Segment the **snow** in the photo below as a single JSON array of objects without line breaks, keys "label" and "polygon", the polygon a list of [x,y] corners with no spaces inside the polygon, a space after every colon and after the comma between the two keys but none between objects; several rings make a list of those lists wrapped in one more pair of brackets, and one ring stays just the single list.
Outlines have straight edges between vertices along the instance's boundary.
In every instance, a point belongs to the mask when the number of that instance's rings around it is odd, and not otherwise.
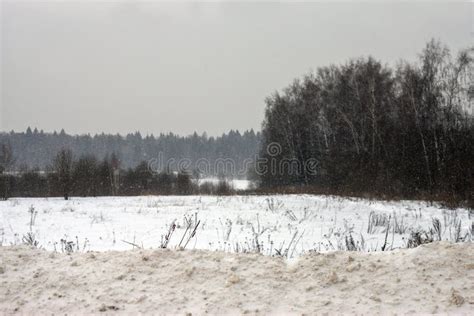
[{"label": "snow", "polygon": [[[61,239],[72,242],[75,250],[87,251],[129,250],[135,248],[130,243],[146,248],[159,248],[173,221],[177,226],[169,241],[169,248],[177,248],[186,230],[186,216],[190,221],[201,220],[195,235],[190,240],[185,249],[218,250],[228,252],[249,252],[258,250],[267,255],[275,255],[278,251],[287,258],[295,258],[311,250],[323,252],[346,249],[346,239],[351,235],[356,246],[365,251],[380,250],[387,236],[387,249],[405,248],[411,231],[432,229],[432,218],[438,218],[441,224],[442,240],[454,240],[457,223],[461,223],[461,237],[472,240],[469,230],[473,221],[466,209],[451,210],[417,201],[407,201],[389,202],[328,196],[296,195],[241,196],[161,196],[72,198],[68,201],[58,198],[18,198],[0,202],[0,242],[5,246],[22,244],[22,237],[30,231],[30,209],[35,216],[31,230],[42,249],[62,251]],[[369,217],[371,213],[389,215],[391,226],[387,235],[385,226],[376,227],[368,234]],[[403,233],[394,233],[395,218]]]},{"label": "snow", "polygon": [[251,254],[234,254],[198,250],[180,251],[166,249],[98,252],[64,254],[29,248],[24,246],[0,247],[0,314],[76,314],[83,315],[105,313],[134,314],[286,314],[298,315],[307,314],[422,314],[433,313],[463,315],[472,315],[474,307],[474,246],[471,242],[454,244],[441,242],[410,249],[371,253],[353,252],[333,252],[325,254],[307,254],[289,265],[283,258]]},{"label": "snow", "polygon": [[[225,180],[233,189],[238,191],[251,189],[255,186],[254,182],[250,180],[240,179],[225,179]],[[220,181],[220,179],[216,178],[202,178],[198,180],[193,180],[197,182],[197,184],[201,185],[205,183],[210,183],[214,185],[217,185]]]}]

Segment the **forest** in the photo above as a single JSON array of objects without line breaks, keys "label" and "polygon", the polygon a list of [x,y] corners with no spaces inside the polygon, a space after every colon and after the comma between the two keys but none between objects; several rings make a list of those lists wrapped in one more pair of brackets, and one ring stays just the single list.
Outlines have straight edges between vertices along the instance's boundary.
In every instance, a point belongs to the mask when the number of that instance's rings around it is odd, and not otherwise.
[{"label": "forest", "polygon": [[[195,180],[205,177],[218,178],[229,178],[246,177],[248,162],[255,160],[261,135],[251,130],[242,134],[238,131],[232,131],[219,137],[208,137],[204,134],[200,136],[196,133],[187,137],[181,137],[173,134],[161,135],[156,138],[152,135],[142,138],[139,132],[125,136],[115,135],[75,136],[67,135],[63,130],[59,133],[46,133],[28,128],[25,133],[8,133],[0,134],[0,162],[0,196],[4,199],[11,197],[28,197],[61,196],[67,199],[71,196],[95,196],[161,194],[230,194],[232,187],[226,182],[197,184]],[[226,165],[229,160],[232,164]]]},{"label": "forest", "polygon": [[[261,156],[281,162],[304,162],[310,159],[316,159],[318,168],[316,173],[310,173],[305,169],[280,168],[278,173],[262,173],[261,186],[271,189],[299,186],[311,187],[338,194],[353,195],[361,194],[405,198],[422,198],[428,196],[434,199],[473,201],[474,122],[473,112],[474,90],[474,48],[466,49],[452,56],[449,49],[438,41],[432,40],[426,44],[416,63],[401,61],[395,67],[391,67],[371,57],[351,60],[342,65],[323,67],[295,81],[282,92],[276,92],[266,99],[266,109],[262,132]],[[275,143],[279,144],[278,156],[268,151],[268,146]]]},{"label": "forest", "polygon": [[14,164],[10,164],[10,170],[19,171],[29,169],[46,170],[59,151],[63,149],[70,149],[75,156],[88,155],[93,155],[100,159],[115,154],[119,160],[122,168],[136,168],[142,161],[157,158],[161,153],[164,160],[187,158],[193,161],[200,159],[206,159],[212,162],[218,158],[232,158],[239,167],[243,160],[256,154],[259,148],[260,133],[249,130],[242,133],[233,130],[216,137],[208,137],[206,133],[199,135],[195,133],[184,137],[170,133],[166,134],[141,136],[140,132],[130,133],[124,136],[118,134],[74,135],[67,134],[64,129],[59,132],[48,133],[36,128],[32,129],[29,126],[25,132],[18,132],[0,133],[0,144],[8,145],[14,156]]}]

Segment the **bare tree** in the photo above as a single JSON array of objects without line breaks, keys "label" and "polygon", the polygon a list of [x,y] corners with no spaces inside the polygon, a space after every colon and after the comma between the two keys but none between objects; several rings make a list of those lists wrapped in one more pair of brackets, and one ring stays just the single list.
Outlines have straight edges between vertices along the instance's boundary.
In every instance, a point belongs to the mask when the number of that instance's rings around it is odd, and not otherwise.
[{"label": "bare tree", "polygon": [[3,184],[2,197],[3,201],[8,199],[10,185],[9,180],[9,176],[8,174],[4,174],[5,171],[8,171],[13,164],[14,161],[13,156],[13,151],[10,144],[8,143],[6,144],[2,144],[0,150],[0,176],[2,176],[3,180]]},{"label": "bare tree", "polygon": [[72,151],[68,149],[62,149],[57,155],[54,161],[54,168],[56,173],[59,186],[64,196],[65,200],[68,200],[72,184],[73,155]]},{"label": "bare tree", "polygon": [[97,158],[93,155],[83,155],[75,162],[73,171],[72,176],[74,180],[74,193],[83,196],[96,196],[99,182],[98,177],[99,173],[97,169],[98,169],[98,165]]}]

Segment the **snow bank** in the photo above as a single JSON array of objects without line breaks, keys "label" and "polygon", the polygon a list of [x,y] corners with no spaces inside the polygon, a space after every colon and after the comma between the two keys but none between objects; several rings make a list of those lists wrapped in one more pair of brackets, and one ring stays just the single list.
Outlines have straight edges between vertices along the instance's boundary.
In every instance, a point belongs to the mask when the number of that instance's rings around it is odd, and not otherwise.
[{"label": "snow bank", "polygon": [[13,247],[0,247],[0,313],[53,313],[82,314],[106,312],[121,313],[266,313],[319,314],[327,312],[348,313],[441,313],[472,314],[474,310],[474,245],[470,243],[455,244],[433,243],[414,249],[372,253],[346,252],[335,252],[323,254],[307,254],[289,265],[284,259],[254,254],[234,254],[197,250],[182,251],[170,250],[139,250],[120,252],[115,251],[63,254],[17,246]]}]

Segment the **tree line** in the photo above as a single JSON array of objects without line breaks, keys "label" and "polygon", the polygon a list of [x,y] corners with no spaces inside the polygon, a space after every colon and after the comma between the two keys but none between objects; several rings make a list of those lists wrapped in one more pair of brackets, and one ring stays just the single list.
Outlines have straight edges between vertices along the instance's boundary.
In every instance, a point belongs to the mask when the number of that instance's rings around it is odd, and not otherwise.
[{"label": "tree line", "polygon": [[[76,159],[70,149],[62,149],[56,155],[51,163],[45,170],[31,169],[20,172],[5,172],[0,168],[0,197],[5,200],[11,197],[55,197],[62,196],[67,200],[71,196],[86,197],[124,195],[124,196],[149,194],[160,195],[217,194],[223,195],[231,194],[234,189],[223,179],[216,184],[210,183],[197,184],[191,173],[185,170],[178,172],[164,169],[160,172],[153,172],[145,160],[134,168],[123,169],[116,154],[106,155],[101,161],[91,154],[83,154]],[[12,151],[10,147],[3,145],[0,149],[0,163],[4,166],[12,162]]]},{"label": "tree line", "polygon": [[[276,173],[264,172],[260,177],[262,187],[269,189],[274,188],[305,187],[321,188],[335,193],[388,195],[409,198],[425,195],[473,201],[474,122],[473,117],[474,84],[474,48],[463,50],[453,57],[447,47],[435,40],[430,40],[415,63],[401,61],[394,67],[390,67],[371,57],[351,60],[342,65],[323,67],[295,81],[281,92],[276,92],[266,99],[266,108],[262,131],[261,157],[287,165]],[[317,173],[311,173],[304,169],[298,172],[288,167],[295,161],[301,164],[309,159],[316,159],[318,166]],[[281,147],[277,154],[268,152],[267,147],[275,142]]]},{"label": "tree line", "polygon": [[[241,132],[232,130],[217,137],[210,137],[204,132],[201,136],[196,133],[185,137],[176,135],[172,133],[166,134],[142,136],[139,132],[128,134],[124,136],[106,134],[86,135],[69,135],[63,129],[59,132],[47,133],[36,128],[32,129],[29,126],[25,132],[18,132],[0,133],[0,144],[6,144],[10,146],[14,154],[14,164],[9,166],[9,170],[21,171],[27,169],[33,169],[46,170],[59,151],[64,148],[70,149],[75,156],[88,155],[94,155],[100,160],[114,152],[120,160],[122,168],[136,168],[142,161],[160,157],[165,161],[172,159],[178,160],[185,158],[193,162],[199,159],[206,159],[212,166],[216,160],[221,158],[232,159],[236,165],[236,169],[244,168],[244,160],[252,158],[259,152],[260,133],[252,130]],[[209,170],[210,175],[214,175],[215,170]]]}]

